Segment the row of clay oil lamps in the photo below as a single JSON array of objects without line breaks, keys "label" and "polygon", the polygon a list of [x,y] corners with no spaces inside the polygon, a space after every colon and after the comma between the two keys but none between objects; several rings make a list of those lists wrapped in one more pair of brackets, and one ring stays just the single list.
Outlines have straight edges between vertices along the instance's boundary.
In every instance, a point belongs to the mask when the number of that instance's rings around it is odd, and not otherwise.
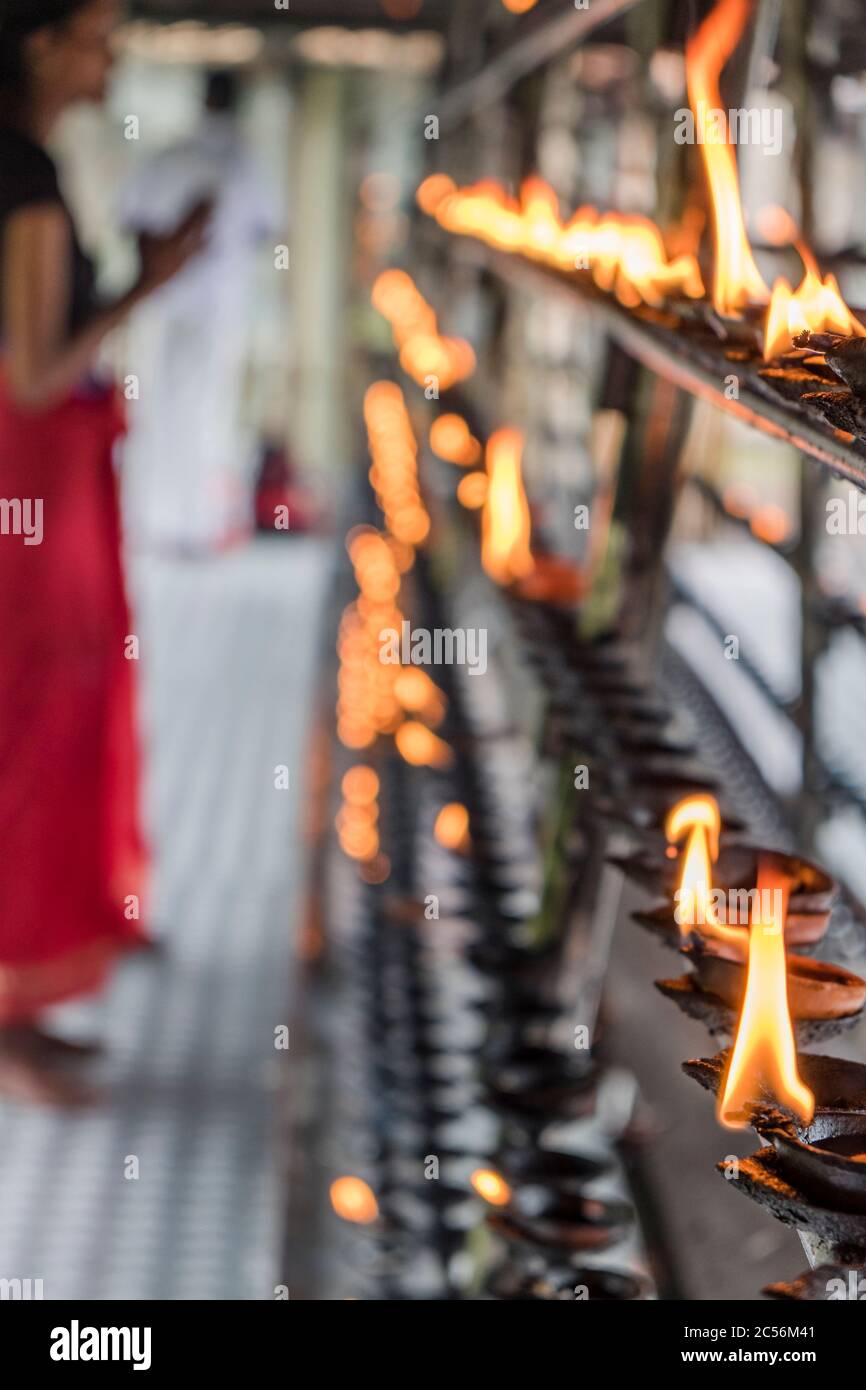
[{"label": "row of clay oil lamps", "polygon": [[[583,724],[588,744],[593,744],[593,699],[601,700],[609,732],[609,747],[620,744],[615,763],[624,785],[612,789],[606,811],[613,816],[625,809],[640,845],[622,866],[632,878],[665,900],[634,917],[637,922],[689,957],[693,971],[674,980],[658,981],[658,988],[716,1034],[732,1038],[744,990],[746,965],[722,945],[693,933],[686,943],[675,919],[673,898],[681,867],[665,846],[663,806],[671,807],[675,797],[715,790],[709,780],[695,773],[689,746],[670,740],[667,726],[614,659],[607,661],[601,647],[583,673]],[[768,1093],[757,1097],[749,1119],[770,1147],[741,1164],[737,1185],[788,1223],[809,1234],[813,1252],[826,1262],[825,1279],[807,1279],[774,1288],[777,1295],[826,1298],[841,1276],[866,1262],[866,1066],[802,1052],[798,1058],[801,1077],[816,1097],[814,1118],[806,1125]],[[769,865],[790,884],[785,930],[788,998],[797,1040],[811,1046],[854,1026],[863,1018],[866,982],[841,966],[811,958],[827,930],[838,887],[825,871],[800,857],[750,845],[733,815],[726,813],[712,881],[722,890],[756,888],[759,864]],[[704,1063],[687,1063],[685,1069],[716,1091],[724,1075],[727,1053]],[[553,676],[559,659],[549,647],[539,658]]]},{"label": "row of clay oil lamps", "polygon": [[[642,1297],[643,1286],[620,1268],[582,1270],[580,1256],[615,1249],[632,1224],[626,1205],[597,1199],[592,1186],[602,1169],[592,1156],[551,1150],[543,1140],[550,1126],[590,1116],[595,1109],[600,1071],[591,1056],[570,1056],[548,1041],[559,1010],[550,988],[560,965],[560,942],[538,952],[520,941],[521,916],[512,907],[516,847],[503,841],[501,820],[480,787],[468,807],[473,851],[460,910],[469,924],[467,954],[477,991],[443,1004],[442,961],[431,963],[421,914],[382,929],[383,913],[376,908],[376,947],[363,966],[376,1059],[369,1088],[385,1134],[407,1134],[402,1150],[384,1144],[380,1199],[384,1238],[389,1246],[406,1239],[407,1203],[431,1208],[415,1235],[451,1258],[462,1246],[473,1215],[465,1210],[465,1177],[406,1185],[407,1166],[433,1153],[455,1168],[475,1161],[475,1189],[488,1205],[487,1223],[505,1253],[492,1270],[487,1287],[491,1298],[565,1298],[581,1287],[589,1297]],[[558,615],[542,606],[516,606],[524,641],[548,694],[548,736],[606,750],[593,768],[592,812],[627,823],[638,847],[622,867],[644,886],[665,894],[665,902],[637,919],[673,947],[683,947],[671,904],[678,868],[664,852],[663,824],[673,794],[712,790],[711,780],[695,771],[692,747],[677,738],[614,642],[594,644],[564,658]],[[863,1129],[866,1068],[803,1053],[800,1072],[817,1097],[816,1119],[805,1129],[766,1097],[754,1110],[754,1124],[772,1146],[741,1165],[740,1186],[782,1216],[832,1245],[857,1243],[866,1232],[866,1166],[856,1152]],[[824,1037],[859,1018],[865,986],[849,973],[797,954],[789,992],[799,1034]],[[694,973],[659,985],[715,1031],[732,1033],[743,982],[743,964],[694,941],[688,945]],[[827,875],[797,856],[772,854],[791,882],[786,940],[803,954],[816,946],[827,928],[835,887]],[[719,887],[753,888],[761,850],[723,834],[714,877]],[[496,1141],[486,1150],[470,1137],[442,1144],[442,1132],[475,1107],[495,1120]],[[703,1085],[718,1086],[725,1058],[687,1065]],[[411,824],[405,786],[397,794],[397,832]],[[391,978],[391,1018],[375,983],[386,966]],[[479,1054],[468,1018],[480,1024],[485,1040]],[[442,1078],[449,1066],[459,1071],[459,1082]],[[431,774],[445,784],[453,773]]]},{"label": "row of clay oil lamps", "polygon": [[[418,847],[414,827],[419,792],[410,770],[393,757],[380,770],[380,796],[392,876],[387,885],[365,885],[366,925],[352,952],[352,986],[364,1028],[365,1047],[355,1047],[354,1078],[373,1120],[367,1145],[370,1198],[362,1217],[384,1261],[379,1284],[389,1297],[408,1296],[405,1272],[419,1248],[434,1253],[443,1272],[439,1297],[460,1295],[460,1253],[483,1211],[494,1242],[481,1295],[496,1299],[635,1298],[647,1296],[648,1282],[619,1266],[587,1268],[581,1260],[615,1248],[634,1225],[629,1204],[596,1196],[592,1188],[611,1160],[548,1148],[542,1138],[551,1125],[591,1116],[596,1104],[599,1070],[587,1054],[566,1054],[546,1038],[560,1012],[548,989],[555,958],[528,950],[514,939],[522,921],[513,898],[522,849],[511,840],[481,776],[474,784],[453,768],[423,774],[440,802],[461,795],[472,827],[472,855],[452,856],[452,908],[461,921],[462,960],[442,922],[429,922],[410,891],[399,897],[400,884],[410,885]],[[473,746],[468,729],[458,729],[459,701],[449,699],[449,742]],[[432,1182],[422,1166],[434,1156],[442,1167]]]},{"label": "row of clay oil lamps", "polygon": [[[423,914],[411,911],[396,929],[391,921],[395,883],[370,887],[371,933],[357,961],[370,1048],[367,1094],[378,1117],[379,1223],[389,1245],[406,1240],[412,1206],[424,1213],[412,1238],[436,1239],[442,1257],[454,1255],[465,1236],[457,1212],[467,1196],[465,1180],[406,1180],[410,1165],[429,1155],[479,1163],[476,1189],[489,1205],[487,1221],[507,1253],[492,1275],[492,1297],[564,1297],[558,1277],[586,1252],[614,1250],[632,1223],[628,1207],[592,1195],[598,1165],[588,1156],[547,1149],[543,1139],[551,1125],[588,1116],[595,1110],[599,1072],[592,1054],[568,1053],[550,1040],[561,1011],[553,988],[561,967],[562,940],[536,951],[525,941],[519,897],[519,856],[482,785],[453,784],[454,767],[426,773],[448,801],[458,792],[467,812],[473,853],[463,883],[470,996],[444,988],[453,969],[430,954]],[[511,599],[526,655],[537,669],[548,704],[545,723],[548,753],[584,747],[591,776],[580,813],[629,832],[634,849],[622,868],[666,899],[638,920],[675,946],[683,946],[670,903],[675,867],[665,853],[664,826],[670,806],[682,796],[719,791],[630,663],[617,641],[576,643],[568,617],[549,605]],[[866,985],[855,976],[801,955],[789,959],[789,992],[800,1040],[826,1037],[860,1017]],[[696,938],[687,944],[694,970],[681,979],[660,986],[717,1032],[731,1033],[743,984],[744,964]],[[791,885],[787,942],[805,953],[819,941],[827,924],[835,885],[820,871],[793,856],[775,856]],[[719,886],[752,888],[762,852],[736,839],[736,820],[723,802],[724,835],[716,870]],[[771,1110],[774,1153],[817,1146],[822,1180],[842,1162],[857,1176],[858,1157],[811,1144],[812,1133],[783,1134],[786,1118]],[[474,1137],[443,1145],[442,1132],[475,1108],[494,1120],[497,1136],[493,1151],[482,1152]],[[401,766],[397,786],[387,785],[396,842],[409,835],[414,797]],[[454,728],[448,740],[468,756],[473,748],[469,729]],[[636,1296],[622,1270],[605,1271],[622,1296]],[[821,1122],[826,1124],[827,1096],[816,1091]],[[397,843],[398,854],[411,863],[413,846]],[[744,1190],[759,1190],[744,1166]],[[451,1067],[460,1079],[442,1076]]]},{"label": "row of clay oil lamps", "polygon": [[[548,1137],[557,1127],[590,1118],[596,1111],[602,1072],[592,1052],[566,1052],[552,1037],[563,1008],[555,993],[564,941],[554,941],[545,949],[533,949],[525,939],[523,916],[514,903],[514,884],[520,880],[519,854],[514,844],[503,840],[500,818],[482,794],[469,807],[472,843],[471,876],[463,909],[476,925],[466,953],[483,992],[473,1009],[485,1025],[478,1077],[485,1109],[497,1122],[496,1148],[473,1174],[473,1185],[489,1206],[486,1224],[496,1237],[497,1253],[485,1289],[491,1298],[550,1300],[572,1298],[632,1299],[648,1296],[649,1282],[620,1267],[615,1253],[633,1229],[634,1215],[626,1202],[599,1198],[596,1188],[610,1162],[592,1153],[551,1148]],[[533,662],[543,667],[541,683],[550,700],[546,721],[554,737],[558,707],[576,709],[573,666],[555,655],[563,646],[550,639],[558,614],[545,605],[518,603],[514,613],[523,630],[523,647]],[[625,684],[625,663],[616,646],[588,648],[580,667],[607,707],[616,702],[615,684]],[[644,692],[633,686],[627,691],[628,723],[637,726],[649,705]],[[592,1269],[581,1262],[592,1253]]]},{"label": "row of clay oil lamps", "polygon": [[[841,1296],[833,1290],[847,1286],[846,1275],[866,1261],[866,1066],[804,1051],[796,1056],[797,1074],[814,1099],[814,1114],[804,1115],[794,1110],[790,1098],[780,1098],[768,1076],[758,1077],[746,1111],[749,1123],[769,1146],[741,1163],[733,1175],[721,1162],[719,1168],[739,1189],[804,1234],[811,1257],[822,1262],[819,1274],[768,1290],[776,1296],[818,1299]],[[824,870],[799,856],[749,845],[740,832],[722,830],[712,871],[712,884],[724,894],[755,890],[764,872],[789,886],[783,925],[785,983],[793,1035],[799,1044],[819,1044],[863,1020],[866,981],[838,964],[812,958],[829,926],[837,885]],[[633,914],[636,922],[688,957],[693,969],[685,975],[656,982],[659,990],[723,1041],[733,1040],[747,993],[747,952],[700,926],[684,932],[676,921],[674,899],[684,855],[672,861],[659,844],[641,848],[624,867],[635,881],[664,898],[656,907]],[[722,1092],[731,1055],[726,1049],[712,1058],[683,1064],[687,1073],[718,1095]]]},{"label": "row of clay oil lamps", "polygon": [[[633,1228],[633,1213],[626,1202],[599,1198],[596,1185],[610,1163],[593,1152],[572,1152],[549,1147],[549,1131],[595,1115],[602,1072],[592,1052],[567,1052],[552,1039],[563,1008],[555,993],[564,940],[536,950],[528,944],[514,883],[520,882],[520,848],[511,840],[481,778],[473,786],[454,767],[429,774],[443,799],[459,794],[468,809],[472,853],[464,862],[463,895],[456,906],[467,928],[463,939],[470,994],[442,989],[445,968],[430,946],[443,932],[407,907],[396,938],[387,912],[374,912],[362,964],[375,1023],[375,1063],[368,1090],[388,1137],[380,1151],[378,1238],[389,1246],[407,1240],[405,1177],[394,1184],[394,1173],[407,1174],[423,1155],[439,1155],[449,1166],[444,1182],[409,1182],[416,1205],[435,1209],[414,1237],[454,1256],[478,1211],[460,1214],[466,1199],[466,1171],[487,1208],[486,1224],[497,1240],[485,1288],[491,1298],[552,1300],[576,1297],[626,1299],[646,1296],[650,1285],[616,1263],[615,1252]],[[660,712],[614,642],[589,645],[577,652],[563,641],[557,612],[544,605],[514,603],[529,661],[541,668],[549,740],[584,738],[606,752],[593,768],[592,813],[626,821],[640,842],[655,831],[668,796],[660,794],[658,769],[641,781],[646,760],[666,758],[672,788],[695,786],[691,748],[673,745]],[[412,822],[403,768],[402,790],[383,779],[382,804],[390,797],[396,836],[404,839]],[[383,1007],[379,983],[384,965],[399,982],[403,1026],[396,1030]],[[459,1122],[470,1110],[492,1122],[489,1144],[481,1149],[471,1133],[460,1138]],[[453,727],[460,705],[450,697],[448,742],[471,749],[470,731]],[[627,789],[608,770],[632,767]],[[459,1080],[442,1080],[446,1067],[458,1070]],[[408,1133],[395,1129],[394,1118],[411,1123]],[[388,852],[397,863],[402,848],[392,844]],[[581,1262],[593,1255],[592,1270]]]},{"label": "row of clay oil lamps", "polygon": [[[621,1301],[651,1296],[650,1281],[622,1265],[620,1249],[634,1230],[634,1214],[628,1202],[597,1195],[612,1161],[609,1153],[599,1158],[598,1145],[585,1151],[555,1147],[557,1130],[596,1116],[603,1071],[593,1051],[565,1050],[556,1034],[564,1010],[556,988],[561,972],[564,937],[542,948],[531,945],[515,886],[521,882],[520,847],[504,836],[502,823],[482,783],[481,794],[470,807],[472,895],[465,905],[477,928],[466,953],[485,993],[477,1006],[486,1021],[479,1073],[486,1107],[497,1122],[497,1142],[489,1163],[475,1172],[472,1181],[489,1206],[486,1224],[497,1240],[485,1289],[490,1298],[532,1300],[599,1299]],[[547,604],[514,600],[514,617],[520,629],[522,654],[542,670],[540,685],[550,700],[545,722],[552,737],[558,701],[574,710],[574,671],[566,660],[554,671],[545,668],[562,644],[551,642],[550,624],[558,622],[558,611]],[[613,648],[595,652],[598,679],[605,679],[621,660]]]},{"label": "row of clay oil lamps", "polygon": [[[665,902],[636,915],[637,922],[689,957],[694,970],[677,980],[657,982],[659,989],[716,1033],[732,1037],[744,991],[746,964],[723,946],[694,934],[685,942],[674,915],[673,897],[680,866],[666,852],[663,836],[664,814],[676,794],[711,791],[712,781],[695,769],[692,747],[672,735],[666,717],[631,673],[615,643],[604,643],[579,650],[576,671],[561,654],[575,647],[555,640],[559,616],[538,607],[521,607],[524,635],[550,695],[549,724],[554,727],[559,715],[563,739],[583,739],[588,747],[606,747],[608,767],[596,767],[594,800],[603,814],[628,822],[638,846],[622,867],[646,888],[665,895]],[[783,1219],[810,1234],[813,1253],[826,1261],[825,1279],[807,1278],[772,1289],[778,1296],[821,1297],[856,1265],[866,1244],[866,1066],[806,1053],[799,1056],[800,1075],[815,1096],[815,1115],[806,1125],[768,1093],[756,1097],[750,1121],[771,1146],[740,1165],[738,1186]],[[837,887],[827,873],[802,858],[750,845],[730,813],[714,869],[714,883],[722,890],[755,888],[760,864],[770,864],[791,885],[784,931],[787,953],[788,997],[799,1042],[823,1041],[862,1019],[866,982],[840,966],[810,958],[827,930]],[[685,1065],[703,1084],[718,1090],[728,1057]],[[583,698],[578,707],[573,700],[576,673]]]}]

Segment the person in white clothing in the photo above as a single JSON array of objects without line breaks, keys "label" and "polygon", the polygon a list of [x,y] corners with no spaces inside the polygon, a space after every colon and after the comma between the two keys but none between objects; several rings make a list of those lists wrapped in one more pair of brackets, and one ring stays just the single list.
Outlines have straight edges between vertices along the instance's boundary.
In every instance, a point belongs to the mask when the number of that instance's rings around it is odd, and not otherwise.
[{"label": "person in white clothing", "polygon": [[201,256],[136,314],[131,327],[129,371],[137,380],[124,465],[125,524],[131,543],[196,553],[217,549],[250,529],[256,442],[243,427],[241,407],[244,370],[249,339],[251,282],[256,246],[277,230],[280,211],[240,133],[235,117],[237,86],[233,73],[216,71],[207,82],[205,117],[195,134],[144,161],[122,189],[119,210],[122,225],[131,232],[161,233],[178,225],[191,208],[207,199],[213,206],[207,245]]}]

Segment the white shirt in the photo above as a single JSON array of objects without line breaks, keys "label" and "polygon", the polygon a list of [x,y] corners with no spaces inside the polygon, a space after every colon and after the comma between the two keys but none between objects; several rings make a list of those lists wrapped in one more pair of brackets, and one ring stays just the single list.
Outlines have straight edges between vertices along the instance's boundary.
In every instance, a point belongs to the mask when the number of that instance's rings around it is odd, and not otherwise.
[{"label": "white shirt", "polygon": [[278,229],[280,218],[277,202],[230,115],[208,113],[195,134],[144,161],[127,181],[121,192],[118,209],[121,226],[132,232],[149,232],[165,235],[173,231],[201,200],[210,198],[214,204],[205,248],[158,294],[161,302],[201,300],[237,285],[241,260],[248,261],[255,246]]}]

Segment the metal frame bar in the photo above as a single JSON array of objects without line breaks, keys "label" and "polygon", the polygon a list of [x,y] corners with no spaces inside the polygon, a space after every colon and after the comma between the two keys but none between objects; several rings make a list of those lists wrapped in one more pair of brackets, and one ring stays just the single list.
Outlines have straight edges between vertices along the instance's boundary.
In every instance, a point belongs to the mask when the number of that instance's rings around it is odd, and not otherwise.
[{"label": "metal frame bar", "polygon": [[462,257],[519,288],[571,294],[604,319],[607,330],[629,354],[659,375],[697,398],[706,400],[763,433],[786,443],[862,490],[866,490],[866,444],[859,449],[846,436],[807,421],[793,411],[757,393],[746,384],[741,386],[738,400],[725,397],[718,377],[695,361],[681,335],[663,325],[642,320],[596,287],[524,258],[499,251],[469,237],[454,237]]},{"label": "metal frame bar", "polygon": [[520,79],[559,56],[570,47],[574,47],[604,24],[634,8],[642,0],[593,0],[588,9],[576,10],[572,0],[561,0],[556,4],[550,3],[545,10],[533,11],[517,23],[506,44],[487,61],[482,69],[443,92],[439,105],[440,130],[451,130],[476,111],[494,103],[507,93]]}]

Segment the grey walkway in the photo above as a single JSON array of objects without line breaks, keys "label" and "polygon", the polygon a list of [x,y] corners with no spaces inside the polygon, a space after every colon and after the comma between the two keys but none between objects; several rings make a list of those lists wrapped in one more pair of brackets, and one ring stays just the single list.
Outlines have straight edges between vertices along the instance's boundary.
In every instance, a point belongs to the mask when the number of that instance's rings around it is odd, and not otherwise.
[{"label": "grey walkway", "polygon": [[[149,804],[160,871],[156,904],[165,954],[128,960],[99,1005],[63,1010],[65,1023],[85,1030],[97,1027],[110,1049],[95,1074],[105,1085],[106,1103],[79,1116],[0,1104],[0,1279],[43,1279],[45,1298],[208,1299],[273,1298],[281,1202],[274,1128],[281,1053],[274,1050],[274,1028],[283,1022],[291,960],[292,904],[300,884],[299,831],[304,770],[304,743],[318,643],[316,632],[329,555],[322,543],[294,538],[286,544],[263,542],[211,562],[148,560],[137,566],[136,584],[151,761]],[[275,790],[273,769],[281,763],[290,768],[290,791]]]}]

